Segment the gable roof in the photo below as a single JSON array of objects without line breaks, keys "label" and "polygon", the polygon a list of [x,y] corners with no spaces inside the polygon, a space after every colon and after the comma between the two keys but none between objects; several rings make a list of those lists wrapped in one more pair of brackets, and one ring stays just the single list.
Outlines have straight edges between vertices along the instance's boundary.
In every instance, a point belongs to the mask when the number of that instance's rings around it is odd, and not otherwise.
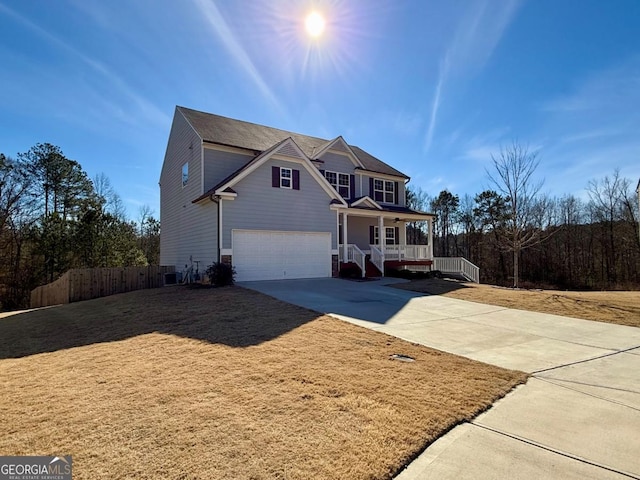
[{"label": "gable roof", "polygon": [[[303,152],[311,159],[315,159],[315,154],[334,141],[300,134],[208,113],[177,106],[176,110],[180,111],[204,142],[252,150],[257,154],[268,150],[275,145],[290,137]],[[368,171],[408,178],[410,178],[406,175],[359,148],[349,145],[353,153],[364,167]]]},{"label": "gable roof", "polygon": [[224,179],[208,191],[204,193],[191,202],[196,203],[214,194],[227,193],[235,194],[236,193],[231,187],[266,161],[275,153],[281,152],[284,149],[289,149],[289,152],[293,151],[300,154],[299,161],[316,180],[332,199],[345,206],[348,204],[320,173],[318,169],[313,166],[308,158],[291,137],[287,137],[263,152],[255,156],[254,158]]}]

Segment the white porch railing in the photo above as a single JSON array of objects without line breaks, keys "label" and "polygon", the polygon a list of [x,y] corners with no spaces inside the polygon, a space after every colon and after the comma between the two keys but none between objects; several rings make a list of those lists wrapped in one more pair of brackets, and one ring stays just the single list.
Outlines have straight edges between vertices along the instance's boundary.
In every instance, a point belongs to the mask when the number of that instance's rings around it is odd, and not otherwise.
[{"label": "white porch railing", "polygon": [[370,245],[370,253],[371,251],[370,260],[372,264],[384,275],[384,269],[385,255],[378,247],[374,245]]},{"label": "white porch railing", "polygon": [[409,261],[430,260],[430,253],[428,245],[387,245],[385,248],[385,260],[394,260],[401,261],[405,260]]},{"label": "white porch railing", "polygon": [[469,280],[479,284],[479,267],[470,262],[466,259],[462,257],[434,257],[433,262],[433,269],[446,273],[452,273],[461,274]]},{"label": "white porch railing", "polygon": [[366,269],[366,265],[365,254],[361,251],[357,245],[353,244],[347,244],[347,262],[353,262],[357,264],[360,268],[362,273],[362,277],[365,278]]}]

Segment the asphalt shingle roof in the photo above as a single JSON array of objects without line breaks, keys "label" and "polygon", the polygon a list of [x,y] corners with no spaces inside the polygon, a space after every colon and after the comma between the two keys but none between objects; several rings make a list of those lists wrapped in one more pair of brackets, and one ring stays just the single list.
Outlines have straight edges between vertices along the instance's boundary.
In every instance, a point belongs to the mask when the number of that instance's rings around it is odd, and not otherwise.
[{"label": "asphalt shingle roof", "polygon": [[[177,106],[177,108],[185,117],[204,141],[212,143],[252,150],[256,152],[262,152],[272,147],[290,136],[309,158],[314,159],[314,152],[320,151],[330,140],[309,136],[221,116]],[[358,147],[350,146],[352,150],[366,169],[375,172],[408,178],[408,176],[366,152]]]}]

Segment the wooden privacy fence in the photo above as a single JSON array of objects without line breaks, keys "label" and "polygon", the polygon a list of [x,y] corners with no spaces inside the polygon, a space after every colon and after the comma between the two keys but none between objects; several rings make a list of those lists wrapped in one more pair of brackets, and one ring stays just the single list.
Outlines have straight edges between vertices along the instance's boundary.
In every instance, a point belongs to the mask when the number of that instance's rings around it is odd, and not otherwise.
[{"label": "wooden privacy fence", "polygon": [[70,303],[85,300],[142,289],[156,288],[164,285],[164,273],[173,273],[176,269],[172,266],[150,266],[146,267],[133,267],[78,269],[69,270],[54,282],[38,287],[31,292],[30,304],[31,308]]}]

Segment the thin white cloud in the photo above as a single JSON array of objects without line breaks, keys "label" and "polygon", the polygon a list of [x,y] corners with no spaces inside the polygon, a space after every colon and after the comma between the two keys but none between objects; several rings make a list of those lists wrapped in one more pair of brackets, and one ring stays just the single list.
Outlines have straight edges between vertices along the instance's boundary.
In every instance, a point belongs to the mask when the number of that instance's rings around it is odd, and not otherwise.
[{"label": "thin white cloud", "polygon": [[448,53],[453,74],[466,72],[481,69],[489,59],[498,45],[504,33],[514,18],[521,4],[521,0],[508,0],[497,2],[490,0],[483,0],[470,5],[465,16],[460,23],[452,43],[449,48]]},{"label": "thin white cloud", "polygon": [[115,74],[100,62],[84,54],[63,40],[3,4],[0,4],[0,11],[13,18],[52,44],[54,44],[61,49],[78,58],[87,66],[99,74],[126,96],[128,100],[136,106],[139,112],[143,114],[145,118],[163,125],[167,124],[170,120],[166,113],[157,108],[156,106],[130,88],[120,77]]},{"label": "thin white cloud", "polygon": [[450,77],[465,75],[481,69],[489,59],[498,45],[504,33],[514,18],[522,0],[508,0],[497,2],[483,0],[471,5],[466,9],[466,13],[460,22],[452,41],[442,59],[432,101],[429,122],[425,136],[424,150],[426,154],[431,147],[438,120],[438,115],[442,102],[443,92]]},{"label": "thin white cloud", "polygon": [[213,0],[192,0],[211,27],[216,36],[221,40],[224,46],[233,58],[255,84],[267,101],[277,108],[282,111],[280,103],[263,78],[246,51],[241,44]]},{"label": "thin white cloud", "polygon": [[440,105],[443,84],[448,74],[449,66],[449,62],[448,55],[446,55],[440,67],[438,81],[436,85],[433,97],[428,127],[425,140],[424,151],[426,153],[428,152],[431,146],[436,125],[438,112]]}]

